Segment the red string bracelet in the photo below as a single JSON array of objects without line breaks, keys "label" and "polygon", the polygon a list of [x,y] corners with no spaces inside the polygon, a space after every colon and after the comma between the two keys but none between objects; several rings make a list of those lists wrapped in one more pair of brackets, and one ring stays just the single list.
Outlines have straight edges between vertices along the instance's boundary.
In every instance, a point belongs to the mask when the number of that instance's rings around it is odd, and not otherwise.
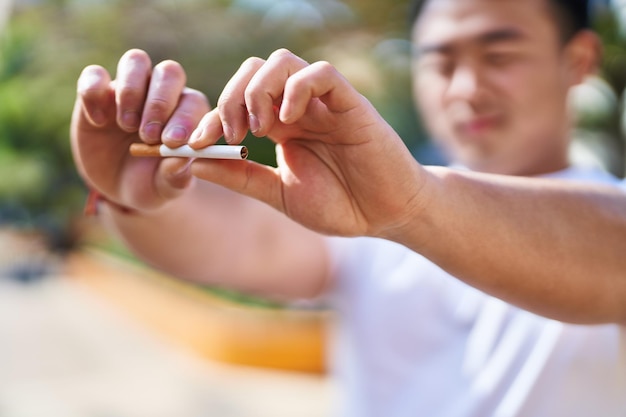
[{"label": "red string bracelet", "polygon": [[109,205],[115,210],[125,214],[131,214],[136,213],[134,209],[121,205],[112,201],[108,199],[96,190],[91,189],[88,194],[83,211],[85,216],[94,216],[98,214],[98,206],[101,202],[105,202]]}]

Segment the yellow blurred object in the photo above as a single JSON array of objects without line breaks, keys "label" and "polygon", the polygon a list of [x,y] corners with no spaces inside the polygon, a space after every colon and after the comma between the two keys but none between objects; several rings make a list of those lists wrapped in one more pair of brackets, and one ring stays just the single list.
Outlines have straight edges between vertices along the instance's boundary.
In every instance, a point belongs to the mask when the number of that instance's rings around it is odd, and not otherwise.
[{"label": "yellow blurred object", "polygon": [[275,309],[245,305],[222,298],[153,270],[100,251],[88,250],[76,253],[70,256],[67,263],[69,277],[80,282],[118,305],[155,330],[178,343],[184,344],[202,356],[214,360],[236,364],[315,373],[326,372],[325,357],[326,333],[331,313],[321,310],[302,310],[286,308]]}]

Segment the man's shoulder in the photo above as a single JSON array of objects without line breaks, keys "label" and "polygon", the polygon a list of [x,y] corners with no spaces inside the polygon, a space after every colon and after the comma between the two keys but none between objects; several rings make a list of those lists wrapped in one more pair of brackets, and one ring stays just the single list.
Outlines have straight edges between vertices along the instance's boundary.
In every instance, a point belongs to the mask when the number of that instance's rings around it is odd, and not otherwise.
[{"label": "man's shoulder", "polygon": [[541,176],[545,178],[551,178],[574,181],[588,182],[619,186],[626,189],[626,183],[624,182],[614,175],[604,170],[594,167],[572,166],[564,170],[549,174],[543,175]]}]

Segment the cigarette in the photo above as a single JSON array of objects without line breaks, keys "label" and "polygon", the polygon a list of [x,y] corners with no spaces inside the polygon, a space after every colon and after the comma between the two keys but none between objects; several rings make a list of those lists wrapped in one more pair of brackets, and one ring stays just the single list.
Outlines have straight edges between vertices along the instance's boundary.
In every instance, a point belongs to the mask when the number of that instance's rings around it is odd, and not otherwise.
[{"label": "cigarette", "polygon": [[134,143],[130,145],[130,154],[134,156],[145,157],[175,157],[198,158],[223,159],[234,159],[241,160],[246,159],[248,155],[248,151],[245,146],[223,145],[213,145],[198,149],[192,149],[189,145],[185,145],[175,148],[170,148],[163,144],[159,145],[150,145],[142,143]]}]

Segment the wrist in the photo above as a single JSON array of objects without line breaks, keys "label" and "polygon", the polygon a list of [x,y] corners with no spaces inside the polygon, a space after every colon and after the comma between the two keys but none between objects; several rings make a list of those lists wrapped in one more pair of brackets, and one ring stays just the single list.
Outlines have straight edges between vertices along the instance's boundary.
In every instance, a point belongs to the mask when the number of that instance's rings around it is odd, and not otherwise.
[{"label": "wrist", "polygon": [[99,192],[93,189],[90,189],[85,203],[84,210],[84,214],[88,216],[94,216],[98,214],[98,208],[100,204],[107,204],[116,211],[123,214],[131,215],[136,213],[135,209],[117,203],[109,199],[105,196]]},{"label": "wrist", "polygon": [[417,252],[421,253],[436,232],[436,222],[440,189],[441,187],[441,173],[437,167],[421,167],[419,175],[416,178],[417,189],[407,203],[402,215],[397,216],[387,227],[380,237],[402,244]]}]

